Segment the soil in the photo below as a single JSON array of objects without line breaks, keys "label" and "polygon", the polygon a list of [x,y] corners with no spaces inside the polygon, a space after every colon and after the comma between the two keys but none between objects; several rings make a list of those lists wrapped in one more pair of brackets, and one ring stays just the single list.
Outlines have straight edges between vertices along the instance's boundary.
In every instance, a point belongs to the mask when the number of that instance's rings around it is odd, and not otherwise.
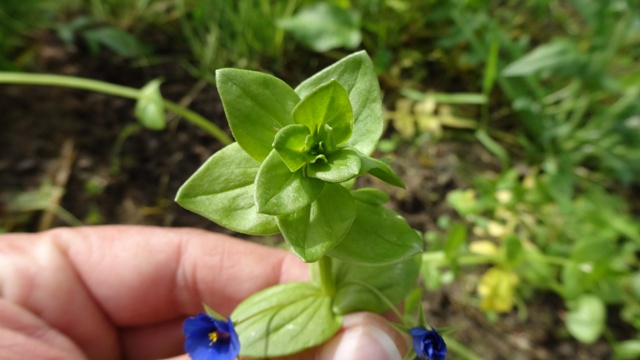
[{"label": "soil", "polygon": [[[55,210],[57,205],[85,224],[143,224],[176,227],[188,226],[229,233],[231,232],[179,207],[172,201],[178,188],[221,144],[200,129],[183,120],[172,119],[166,131],[139,130],[128,136],[118,147],[119,138],[134,122],[132,100],[72,89],[52,87],[0,85],[0,96],[0,225],[7,231],[35,231],[46,228],[67,225]],[[484,359],[604,359],[613,357],[605,341],[587,346],[571,339],[564,329],[562,301],[550,294],[538,294],[528,305],[528,318],[520,318],[516,312],[502,316],[492,323],[475,305],[474,288],[479,272],[464,274],[460,280],[428,295],[425,301],[428,318],[432,325],[455,328],[452,336]],[[403,215],[419,231],[436,228],[436,219],[443,214],[455,215],[443,200],[447,192],[468,184],[459,170],[460,164],[469,164],[486,169],[495,166],[494,160],[479,147],[470,149],[469,143],[445,140],[418,146],[403,144],[388,156],[393,158],[392,166],[406,182],[407,190],[397,190],[373,179],[366,179],[359,185],[370,185],[391,193],[391,206]],[[81,76],[139,88],[154,77],[164,76],[163,95],[170,100],[180,101],[197,83],[176,63],[139,67],[112,56],[93,57],[76,48],[66,47],[46,38],[40,45],[33,71]],[[214,86],[207,85],[193,97],[189,107],[228,131],[223,110]],[[278,74],[292,84],[300,81],[296,74]],[[310,61],[310,68],[321,67],[332,60]],[[273,242],[253,237],[252,241]]]}]

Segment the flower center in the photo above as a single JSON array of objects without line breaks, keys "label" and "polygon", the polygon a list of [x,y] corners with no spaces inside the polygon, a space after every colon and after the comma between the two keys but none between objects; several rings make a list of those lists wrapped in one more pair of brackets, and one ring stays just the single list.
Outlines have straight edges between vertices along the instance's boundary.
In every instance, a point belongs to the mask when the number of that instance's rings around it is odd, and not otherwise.
[{"label": "flower center", "polygon": [[220,341],[229,341],[230,337],[230,334],[222,331],[216,330],[211,332],[207,335],[210,341],[209,346],[214,346],[212,345]]},{"label": "flower center", "polygon": [[208,334],[209,340],[210,338],[210,343],[209,345],[211,346],[218,341],[218,335],[217,331],[213,331]]}]

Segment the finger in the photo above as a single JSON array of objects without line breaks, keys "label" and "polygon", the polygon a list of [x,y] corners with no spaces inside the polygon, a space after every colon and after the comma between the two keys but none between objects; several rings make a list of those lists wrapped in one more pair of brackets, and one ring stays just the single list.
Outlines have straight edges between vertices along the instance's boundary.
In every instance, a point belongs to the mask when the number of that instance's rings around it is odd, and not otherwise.
[{"label": "finger", "polygon": [[86,359],[78,347],[62,334],[55,330],[48,327],[43,321],[32,314],[10,302],[0,299],[0,358],[9,359]]},{"label": "finger", "polygon": [[84,356],[72,357],[67,353],[60,350],[43,342],[25,335],[19,332],[0,328],[0,347],[2,350],[2,359],[38,359],[47,360],[76,359],[81,360],[86,359]]},{"label": "finger", "polygon": [[402,360],[408,349],[408,339],[391,326],[387,320],[376,314],[362,312],[344,315],[342,328],[335,336],[324,344],[314,348],[306,350],[298,354],[280,358],[277,360],[303,360],[307,359],[328,360],[341,360],[345,359],[356,360]]},{"label": "finger", "polygon": [[354,313],[344,316],[343,330],[323,346],[321,350],[316,358],[320,360],[337,360],[342,359],[365,360],[402,360],[408,349],[408,338],[402,335],[388,323],[389,322],[380,316],[369,313]]},{"label": "finger", "polygon": [[182,329],[183,319],[177,319],[168,321],[163,323],[135,328],[124,329],[120,331],[121,336],[121,344],[127,359],[157,359],[172,355],[184,353],[184,344],[185,338]]},{"label": "finger", "polygon": [[203,302],[226,316],[245,298],[262,289],[282,282],[308,279],[308,267],[290,253],[262,246],[223,235],[192,229],[174,229],[132,226],[109,226],[93,228],[67,229],[53,236],[67,246],[69,258],[91,294],[116,325],[128,326],[143,325],[195,313],[201,310]]},{"label": "finger", "polygon": [[19,331],[25,334],[38,334],[37,340],[67,352],[73,351],[61,341],[51,342],[52,337],[39,335],[60,333],[69,344],[75,343],[88,357],[98,359],[114,359],[119,357],[117,334],[113,326],[93,300],[74,268],[59,245],[42,237],[34,235],[9,235],[0,237],[0,293],[4,303],[14,306],[4,314],[12,314],[13,318],[5,316],[0,322],[3,327],[13,323],[30,324]]},{"label": "finger", "polygon": [[[91,356],[107,352],[114,354],[114,337],[106,325],[138,328],[137,336],[144,337],[145,327],[153,334],[153,325],[171,321],[200,311],[203,301],[226,316],[242,299],[257,291],[280,282],[308,279],[308,267],[289,253],[260,246],[221,235],[190,229],[172,229],[125,226],[98,227],[55,230],[37,235],[5,235],[0,243],[0,260],[15,264],[0,270],[0,291],[21,306],[43,317],[52,327],[60,329],[75,341]],[[174,325],[167,338],[156,338],[157,342],[172,341],[178,333]],[[121,342],[128,344],[125,330]],[[105,345],[96,347],[96,341],[102,340]],[[125,354],[135,349],[124,349]]]}]

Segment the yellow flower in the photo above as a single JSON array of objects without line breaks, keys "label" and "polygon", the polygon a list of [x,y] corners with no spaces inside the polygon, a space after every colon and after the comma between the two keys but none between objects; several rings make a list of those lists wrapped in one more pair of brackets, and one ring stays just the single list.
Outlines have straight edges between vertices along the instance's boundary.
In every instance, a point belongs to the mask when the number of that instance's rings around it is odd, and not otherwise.
[{"label": "yellow flower", "polygon": [[491,311],[499,313],[509,312],[513,308],[515,288],[519,281],[517,275],[510,271],[504,269],[493,267],[483,274],[477,287],[477,291],[482,300],[480,306],[483,311]]}]

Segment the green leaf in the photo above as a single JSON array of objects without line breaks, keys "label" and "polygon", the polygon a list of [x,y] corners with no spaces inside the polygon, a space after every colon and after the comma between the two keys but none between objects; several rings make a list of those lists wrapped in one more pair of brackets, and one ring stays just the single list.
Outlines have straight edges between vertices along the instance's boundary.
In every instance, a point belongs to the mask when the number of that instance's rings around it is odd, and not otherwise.
[{"label": "green leaf", "polygon": [[160,92],[161,79],[154,79],[145,85],[141,90],[135,109],[135,115],[138,121],[145,127],[152,130],[163,130],[166,125],[166,120],[165,116],[163,98]]},{"label": "green leaf", "polygon": [[584,262],[596,262],[609,259],[610,257],[615,251],[616,244],[608,239],[596,238],[591,239],[587,238],[588,239],[582,239],[573,246],[570,258],[579,263]]},{"label": "green leaf", "polygon": [[[445,282],[445,275],[440,265],[440,259],[443,263],[445,259],[443,251],[438,253],[427,253],[423,254],[423,256],[421,272],[425,287],[428,290],[434,291],[440,288]],[[435,262],[434,259],[430,258],[425,259],[425,257],[433,257],[436,254],[438,257]]]},{"label": "green leaf", "polygon": [[630,283],[629,285],[630,289],[630,294],[632,294],[636,299],[640,300],[640,272],[638,271],[637,271],[631,274],[630,275]]},{"label": "green leaf", "polygon": [[379,206],[383,205],[389,201],[388,195],[384,192],[378,189],[372,188],[362,188],[352,192],[352,196],[359,201],[375,206]]},{"label": "green leaf", "polygon": [[67,45],[72,45],[75,41],[76,35],[84,29],[90,28],[93,21],[87,16],[78,16],[66,23],[61,23],[56,26],[56,30],[58,38],[63,41]]},{"label": "green leaf", "polygon": [[331,154],[337,151],[338,149],[337,143],[334,136],[333,128],[329,124],[325,124],[320,128],[322,129],[318,137],[319,141],[318,146],[321,153],[326,154]]},{"label": "green leaf", "polygon": [[472,189],[463,190],[457,189],[449,192],[446,197],[447,203],[455,209],[459,214],[464,216],[474,214],[472,215],[476,215],[480,213],[483,209],[480,202],[477,198],[476,192]]},{"label": "green leaf", "polygon": [[476,137],[485,148],[498,157],[501,161],[503,171],[509,168],[509,161],[510,161],[508,153],[504,147],[496,141],[489,136],[487,132],[483,129],[478,129],[475,133]]},{"label": "green leaf", "polygon": [[249,155],[258,161],[263,161],[271,152],[274,139],[277,132],[280,128],[293,123],[292,110],[300,100],[297,94],[283,81],[273,76],[258,72],[237,69],[225,68],[216,71],[216,83],[232,133],[239,144]]},{"label": "green leaf", "polygon": [[615,359],[620,360],[635,360],[640,358],[640,340],[628,340],[622,341],[616,343],[613,347],[614,349]]},{"label": "green leaf", "polygon": [[333,308],[336,313],[342,314],[355,311],[367,311],[381,313],[389,309],[391,305],[398,304],[416,285],[421,263],[421,256],[417,255],[396,263],[379,266],[357,265],[336,260],[332,261],[333,272],[337,289],[335,294]]},{"label": "green leaf", "polygon": [[547,286],[555,281],[555,274],[547,262],[543,253],[538,249],[534,247],[527,247],[523,253],[523,262],[518,267],[518,273],[527,281],[542,286]]},{"label": "green leaf", "polygon": [[304,97],[293,110],[293,118],[296,123],[305,125],[311,133],[316,134],[324,130],[324,124],[329,125],[333,130],[333,136],[336,144],[339,145],[348,140],[351,136],[353,128],[353,113],[348,95],[343,86],[335,80],[330,81],[317,87],[309,94]]},{"label": "green leaf", "polygon": [[342,85],[348,94],[354,117],[353,132],[346,145],[368,155],[374,150],[383,130],[383,121],[381,97],[378,81],[372,61],[363,50],[348,56],[304,81],[295,90],[298,95],[304,98],[318,87],[334,79]]},{"label": "green leaf", "polygon": [[605,306],[601,299],[596,296],[587,294],[580,297],[575,301],[569,304],[570,310],[566,317],[566,323],[569,333],[578,340],[584,343],[593,343],[599,338],[604,328],[606,316],[606,311]]},{"label": "green leaf", "polygon": [[406,220],[392,210],[387,209],[380,205],[375,205],[359,200],[357,193],[362,190],[357,190],[352,192],[356,201],[357,216],[352,225],[350,230],[342,241],[327,254],[331,256],[347,262],[363,264],[374,264],[381,265],[396,262],[410,257],[422,251],[422,237],[407,224]]},{"label": "green leaf", "polygon": [[258,212],[262,214],[275,215],[285,215],[301,209],[310,204],[319,196],[323,189],[325,183],[317,179],[303,176],[301,170],[292,173],[276,151],[274,149],[261,165],[256,178],[256,187],[255,198]]},{"label": "green leaf", "polygon": [[541,45],[519,59],[505,67],[501,74],[504,76],[526,76],[538,73],[545,70],[550,72],[571,67],[575,69],[580,69],[588,59],[585,54],[578,49],[575,41],[568,39],[556,39],[551,42]]},{"label": "green leaf", "polygon": [[510,265],[515,266],[521,262],[523,257],[523,246],[521,241],[519,237],[514,235],[509,235],[504,239],[506,260]]},{"label": "green leaf", "polygon": [[[408,294],[404,297],[403,312],[405,323],[415,323],[415,314],[419,314],[423,312],[422,298],[423,292],[423,287],[418,284],[414,284],[413,288],[409,290]],[[417,323],[421,324],[420,322]]]},{"label": "green leaf", "polygon": [[354,152],[346,149],[326,156],[326,162],[318,161],[307,165],[307,175],[310,177],[315,178],[332,183],[338,183],[346,181],[355,177],[360,173],[360,157]]},{"label": "green leaf", "polygon": [[568,300],[576,298],[583,293],[589,280],[585,273],[580,268],[579,264],[573,261],[568,261],[563,265],[561,274],[563,289],[563,297]]},{"label": "green leaf", "polygon": [[361,166],[360,170],[360,174],[368,173],[392,185],[397,186],[404,189],[405,185],[400,178],[391,168],[387,163],[378,159],[373,158],[366,156],[360,156]]},{"label": "green leaf", "polygon": [[254,197],[255,191],[254,181],[259,170],[260,164],[252,158],[236,143],[232,143],[210,157],[182,186],[177,193],[176,202],[185,208],[209,219],[223,226],[238,232],[255,235],[265,235],[277,233],[278,229],[274,217],[257,213]]},{"label": "green leaf", "polygon": [[468,236],[466,227],[462,223],[456,222],[451,225],[449,229],[444,246],[445,255],[448,261],[453,261],[455,257],[459,254],[461,247],[466,244]]},{"label": "green leaf", "polygon": [[348,190],[339,185],[333,184],[325,184],[324,189],[318,198],[311,204],[295,212],[277,217],[277,223],[285,239],[291,246],[294,252],[306,262],[315,262],[329,250],[337,244],[344,238],[356,216],[355,203]]},{"label": "green leaf", "polygon": [[203,304],[206,314],[213,318],[218,320],[222,320],[226,322],[226,318],[220,314],[218,313],[207,305],[205,304]]},{"label": "green leaf", "polygon": [[277,25],[287,31],[291,32],[296,39],[319,53],[336,48],[343,47],[350,49],[354,49],[360,44],[362,36],[360,30],[360,17],[358,13],[352,10],[344,8],[328,2],[321,2],[300,9],[293,17],[278,20]]},{"label": "green leaf", "polygon": [[259,358],[268,358],[292,354],[323,343],[332,337],[340,328],[342,321],[342,317],[333,313],[331,307],[332,299],[323,293],[321,289],[314,283],[304,282],[302,283],[290,283],[278,285],[259,292],[246,299],[231,314],[241,345],[240,355],[244,357]]},{"label": "green leaf", "polygon": [[95,51],[99,50],[99,45],[102,45],[112,51],[117,55],[130,58],[143,56],[149,53],[146,45],[141,42],[134,36],[124,31],[114,27],[100,27],[98,28],[82,31],[81,35],[83,36],[89,45]]},{"label": "green leaf", "polygon": [[273,147],[278,153],[289,169],[292,172],[296,171],[313,159],[307,152],[306,149],[310,133],[309,129],[305,126],[300,124],[290,124],[281,129],[276,135],[274,140]]},{"label": "green leaf", "polygon": [[498,62],[500,51],[500,41],[498,31],[494,30],[491,37],[491,42],[489,51],[485,64],[482,86],[483,94],[488,95],[490,94],[496,79],[498,71]]}]

